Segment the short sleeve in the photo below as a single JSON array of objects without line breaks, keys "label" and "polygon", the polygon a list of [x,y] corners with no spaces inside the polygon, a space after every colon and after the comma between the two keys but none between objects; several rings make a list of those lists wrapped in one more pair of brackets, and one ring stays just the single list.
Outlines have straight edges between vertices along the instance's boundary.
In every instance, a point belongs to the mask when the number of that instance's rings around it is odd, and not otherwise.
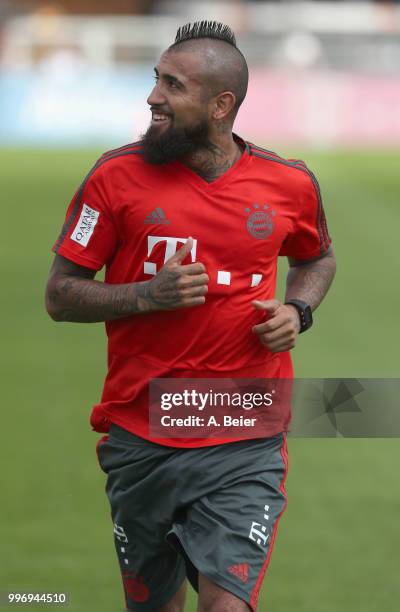
[{"label": "short sleeve", "polygon": [[111,215],[110,205],[107,199],[103,173],[96,164],[89,173],[75,194],[68,208],[63,226],[59,237],[52,250],[56,253],[80,265],[99,271],[113,256],[117,242],[116,230]]},{"label": "short sleeve", "polygon": [[298,188],[296,195],[296,209],[291,228],[281,247],[279,255],[291,257],[295,259],[302,260],[312,259],[323,255],[328,249],[331,243],[331,239],[328,232],[324,209],[319,186],[315,176],[301,163],[302,180]]}]

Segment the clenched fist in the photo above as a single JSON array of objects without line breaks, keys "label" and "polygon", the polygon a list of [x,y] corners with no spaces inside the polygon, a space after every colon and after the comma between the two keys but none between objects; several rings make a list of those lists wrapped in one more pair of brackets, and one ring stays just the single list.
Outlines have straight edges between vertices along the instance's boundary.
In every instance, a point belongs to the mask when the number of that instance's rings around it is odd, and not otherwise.
[{"label": "clenched fist", "polygon": [[205,296],[208,290],[209,277],[206,273],[205,266],[201,263],[194,263],[186,265],[181,265],[186,257],[191,251],[193,244],[193,239],[189,237],[186,242],[165,264],[154,278],[146,283],[144,297],[148,302],[149,310],[153,311],[160,310],[171,310],[201,305],[205,303]]},{"label": "clenched fist", "polygon": [[265,311],[268,316],[266,321],[253,327],[252,331],[259,336],[261,343],[266,346],[269,350],[275,353],[287,351],[294,348],[300,329],[300,325],[299,314],[294,306],[283,304],[276,299],[264,301],[253,301],[252,303],[255,308]]}]

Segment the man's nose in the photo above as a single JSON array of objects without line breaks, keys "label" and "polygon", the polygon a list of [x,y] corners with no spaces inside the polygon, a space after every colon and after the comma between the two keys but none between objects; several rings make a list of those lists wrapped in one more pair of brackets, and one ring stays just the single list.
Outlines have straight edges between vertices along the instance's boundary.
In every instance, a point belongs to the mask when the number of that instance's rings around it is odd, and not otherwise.
[{"label": "man's nose", "polygon": [[147,99],[147,103],[151,106],[156,106],[164,104],[166,101],[166,99],[161,90],[161,86],[160,88],[159,83],[158,81],[153,88],[148,98]]}]

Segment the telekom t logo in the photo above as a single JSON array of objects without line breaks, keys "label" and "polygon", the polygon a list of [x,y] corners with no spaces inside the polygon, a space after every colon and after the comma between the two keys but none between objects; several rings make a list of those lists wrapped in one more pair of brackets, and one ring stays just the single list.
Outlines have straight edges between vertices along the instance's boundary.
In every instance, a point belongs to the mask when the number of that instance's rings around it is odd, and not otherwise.
[{"label": "telekom t logo", "polygon": [[[187,238],[170,237],[162,236],[153,236],[149,235],[147,238],[147,255],[148,261],[144,261],[144,274],[155,275],[159,272],[156,263],[149,261],[155,245],[161,242],[165,242],[166,244],[163,264],[165,264],[177,251],[186,242]],[[224,285],[231,285],[231,272],[223,270],[217,270],[217,284]],[[262,274],[255,273],[251,275],[251,281],[250,286],[254,287],[259,285],[262,279]],[[192,263],[196,262],[197,246],[197,239],[193,239],[193,246],[191,250],[191,255]]]},{"label": "telekom t logo", "polygon": [[[159,236],[154,236],[148,235],[148,244],[147,257],[149,258],[156,244],[162,242],[166,242],[166,246],[164,258],[164,264],[174,255],[181,246],[186,243],[186,238],[167,237]],[[156,264],[150,261],[146,261],[144,264],[144,274],[156,275],[158,271]],[[196,262],[197,240],[193,238],[193,246],[191,250],[191,255],[192,263]]]},{"label": "telekom t logo", "polygon": [[[252,522],[249,535],[248,537],[259,545],[265,547],[269,538],[269,533],[267,533],[267,525],[255,522]],[[270,517],[268,513],[269,509],[269,505],[264,505],[264,520],[268,523]]]}]

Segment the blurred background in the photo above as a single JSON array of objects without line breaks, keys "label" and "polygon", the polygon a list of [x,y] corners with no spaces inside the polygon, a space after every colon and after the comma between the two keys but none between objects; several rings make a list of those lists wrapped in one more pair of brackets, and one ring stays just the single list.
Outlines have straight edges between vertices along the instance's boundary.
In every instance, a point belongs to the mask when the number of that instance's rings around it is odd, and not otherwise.
[{"label": "blurred background", "polygon": [[[241,136],[287,157],[304,158],[319,179],[338,262],[338,276],[328,297],[318,311],[314,328],[299,339],[294,355],[298,377],[399,377],[399,309],[400,81],[400,2],[247,1],[97,0],[0,0],[0,168],[2,231],[0,266],[2,282],[1,300],[2,458],[2,498],[0,591],[69,591],[71,611],[112,612],[124,609],[103,477],[97,466],[94,445],[98,436],[90,430],[88,419],[92,404],[98,400],[105,371],[106,346],[103,325],[54,324],[43,311],[43,292],[52,258],[51,250],[72,195],[101,152],[136,140],[150,122],[146,99],[153,83],[153,68],[161,52],[173,41],[178,26],[199,19],[217,19],[231,25],[250,66],[250,89],[234,128]],[[395,612],[400,601],[398,520],[400,504],[396,466],[400,458],[398,439],[290,439],[289,507],[282,521],[260,604],[260,611],[301,612]],[[287,263],[282,262],[277,297],[282,298]],[[190,593],[187,612],[195,611],[195,597]]]},{"label": "blurred background", "polygon": [[239,44],[251,67],[250,93],[236,126],[247,138],[322,147],[355,146],[396,146],[400,138],[400,5],[393,2],[261,2],[238,0],[216,2],[157,0],[116,0],[112,1],[70,0],[51,2],[32,0],[2,0],[0,11],[1,26],[0,137],[5,143],[56,145],[118,144],[137,137],[149,120],[145,101],[151,86],[155,60],[174,38],[178,24],[209,17],[228,23],[236,31]]}]

